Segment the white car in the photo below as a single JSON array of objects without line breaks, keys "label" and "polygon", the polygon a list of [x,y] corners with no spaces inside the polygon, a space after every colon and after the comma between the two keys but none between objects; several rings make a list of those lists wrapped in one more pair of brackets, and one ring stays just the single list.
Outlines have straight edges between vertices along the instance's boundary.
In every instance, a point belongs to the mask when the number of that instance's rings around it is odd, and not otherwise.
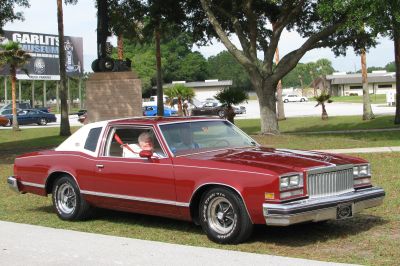
[{"label": "white car", "polygon": [[282,99],[284,103],[293,102],[303,102],[308,101],[308,98],[304,96],[300,96],[292,94],[288,94],[290,95],[284,95]]}]

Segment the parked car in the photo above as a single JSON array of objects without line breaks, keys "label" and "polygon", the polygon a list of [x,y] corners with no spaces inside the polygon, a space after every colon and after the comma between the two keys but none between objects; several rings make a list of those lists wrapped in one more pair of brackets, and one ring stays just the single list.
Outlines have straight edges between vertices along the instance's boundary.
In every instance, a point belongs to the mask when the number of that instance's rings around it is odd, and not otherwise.
[{"label": "parked car", "polygon": [[0,115],[0,126],[9,126],[11,125],[9,119],[7,117],[3,116]]},{"label": "parked car", "polygon": [[[157,116],[157,106],[155,105],[151,106],[143,106],[143,115],[146,116]],[[174,109],[166,106],[164,106],[164,116],[167,117],[172,116],[177,114],[177,110]]]},{"label": "parked car", "polygon": [[209,101],[211,102],[205,102],[203,106],[199,107],[196,107],[192,108],[191,113],[192,116],[218,116],[221,118],[223,118],[225,113],[224,108],[219,102],[213,101]]},{"label": "parked car", "polygon": [[[50,113],[43,112],[39,110],[35,109],[28,109],[26,110],[19,110],[17,114],[18,124],[21,125],[31,124],[46,125],[50,122],[56,122],[56,117],[54,114]],[[8,118],[10,122],[9,125],[11,125],[13,120],[13,115],[11,114],[6,114],[8,115],[3,115]]]},{"label": "parked car", "polygon": [[288,95],[284,95],[282,98],[282,99],[284,103],[293,102],[304,102],[308,101],[308,98],[304,96],[299,96],[294,94],[290,94]]},{"label": "parked car", "polygon": [[[62,220],[79,220],[87,217],[92,206],[192,221],[199,224],[210,239],[220,243],[238,243],[246,240],[250,235],[254,224],[284,226],[304,222],[348,219],[364,209],[381,205],[385,195],[384,189],[372,186],[370,163],[361,158],[319,152],[268,148],[260,145],[231,123],[223,119],[149,117],[124,119],[96,122],[83,126],[55,149],[29,153],[16,157],[14,165],[14,175],[6,178],[10,188],[18,192],[38,194],[45,197],[51,193],[55,212]],[[124,157],[127,146],[138,144],[138,138],[144,131],[151,136],[154,150],[141,150],[136,158]]]},{"label": "parked car", "polygon": [[[215,101],[206,101],[203,106],[199,107],[193,107],[191,111],[191,115],[196,116],[217,116],[221,118],[224,118],[225,113],[224,109],[225,109],[224,105],[223,107],[220,102],[213,100]],[[243,106],[238,106],[240,107],[233,106],[234,112],[237,114],[245,114],[247,109]]]},{"label": "parked car", "polygon": [[[45,107],[33,108],[32,107],[29,102],[20,102],[22,103],[17,102],[16,104],[16,108],[22,110],[32,109],[36,109],[45,112],[50,112],[50,108],[49,107]],[[3,115],[8,113],[12,113],[12,103],[5,105],[4,106],[0,108],[0,115]]]}]

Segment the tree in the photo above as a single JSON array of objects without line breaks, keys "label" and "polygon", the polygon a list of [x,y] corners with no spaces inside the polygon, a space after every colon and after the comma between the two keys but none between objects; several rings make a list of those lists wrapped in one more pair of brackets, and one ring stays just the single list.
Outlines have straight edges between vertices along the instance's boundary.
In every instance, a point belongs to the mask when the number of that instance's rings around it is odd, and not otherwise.
[{"label": "tree", "polygon": [[23,7],[29,7],[29,1],[27,0],[4,0],[0,1],[0,33],[2,33],[3,27],[7,22],[11,22],[15,20],[23,20],[23,16],[22,12],[15,12],[14,9],[15,5]]},{"label": "tree", "polygon": [[[62,0],[57,0],[57,18],[58,26],[59,48],[59,56],[60,78],[60,93],[61,111],[60,132],[60,136],[67,136],[71,135],[69,120],[68,110],[67,93],[67,88],[66,63],[66,59],[64,45],[64,30],[63,15],[63,11]],[[76,4],[78,0],[64,0],[65,4]]]},{"label": "tree", "polygon": [[137,0],[109,0],[108,5],[108,13],[110,20],[110,30],[117,38],[117,43],[118,59],[123,61],[124,57],[124,38],[137,41],[137,42],[143,40],[142,31],[143,23],[140,21],[143,17],[145,12],[144,7],[141,1]]},{"label": "tree", "polygon": [[195,94],[193,88],[191,88],[187,87],[182,84],[175,84],[174,86],[165,90],[165,95],[169,97],[171,101],[171,105],[172,103],[174,98],[177,98],[178,102],[178,115],[181,116],[183,115],[183,101],[186,100],[190,101],[190,99],[194,97]]},{"label": "tree", "polygon": [[[232,1],[200,0],[201,4],[200,9],[196,0],[188,1],[188,13],[192,14],[192,23],[194,36],[198,35],[204,38],[215,36],[224,44],[227,49],[245,69],[258,96],[260,108],[261,124],[261,134],[278,134],[279,130],[276,115],[276,99],[275,94],[278,81],[293,69],[306,52],[316,48],[331,47],[336,54],[345,54],[346,48],[356,36],[360,33],[353,29],[353,20],[361,20],[365,19],[361,12],[365,7],[367,0],[332,1],[322,0],[260,1],[250,0],[242,1],[236,0]],[[280,60],[278,65],[274,68],[273,59],[275,51],[278,46],[282,33],[284,29],[297,31],[306,40],[300,47],[288,53]],[[238,37],[241,48],[237,47],[229,38],[233,33]],[[257,58],[257,50],[263,51],[263,61]],[[271,31],[270,25],[275,25]],[[204,20],[204,13],[208,20]]]},{"label": "tree", "polygon": [[321,95],[314,97],[317,102],[317,106],[316,104],[315,107],[318,107],[320,104],[322,108],[322,120],[326,120],[328,119],[328,115],[326,109],[325,103],[330,103],[333,101],[331,100],[330,99],[330,95],[325,93],[321,93]]},{"label": "tree", "polygon": [[184,1],[178,0],[147,0],[148,11],[147,18],[148,18],[148,22],[145,26],[144,32],[151,32],[154,37],[156,53],[157,85],[157,115],[161,116],[164,114],[163,93],[162,80],[161,57],[161,48],[160,46],[162,33],[168,32],[167,28],[172,25],[174,25],[175,30],[180,30],[181,25],[182,26],[186,16],[185,12],[183,10]]},{"label": "tree", "polygon": [[[396,124],[400,124],[400,8],[399,1],[395,0],[377,0],[372,2],[369,8],[370,15],[366,22],[367,26],[373,28],[375,32],[391,38],[394,42],[395,65],[396,77],[396,111],[394,123]],[[385,66],[387,70],[390,66],[390,68],[393,72],[393,65],[389,64]]]},{"label": "tree", "polygon": [[230,88],[225,88],[216,94],[214,97],[216,99],[225,107],[225,117],[232,123],[234,123],[235,112],[232,105],[236,105],[241,103],[249,99],[247,92],[246,92],[241,89],[237,88],[229,87]]},{"label": "tree", "polygon": [[16,108],[16,77],[17,69],[22,67],[28,63],[30,58],[31,58],[29,54],[23,50],[22,50],[20,46],[17,42],[10,41],[5,44],[0,45],[0,65],[8,65],[9,67],[10,76],[12,87],[12,112],[13,116],[12,123],[14,132],[15,131],[19,130]]},{"label": "tree", "polygon": [[210,79],[229,80],[233,81],[232,87],[239,88],[248,91],[252,89],[252,86],[248,76],[243,66],[237,62],[237,60],[227,51],[223,51],[218,54],[214,56],[208,57],[208,74]]},{"label": "tree", "polygon": [[366,53],[365,49],[361,49],[361,56],[362,76],[363,97],[363,120],[371,120],[375,118],[371,106],[369,91],[368,81],[367,76],[366,57]]}]

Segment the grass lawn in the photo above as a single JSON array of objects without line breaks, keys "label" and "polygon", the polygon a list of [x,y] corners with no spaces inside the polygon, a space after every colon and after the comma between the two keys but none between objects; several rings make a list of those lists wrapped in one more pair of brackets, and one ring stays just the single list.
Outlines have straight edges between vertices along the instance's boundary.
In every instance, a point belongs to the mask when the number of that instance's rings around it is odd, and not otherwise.
[{"label": "grass lawn", "polygon": [[[400,153],[365,154],[359,155],[371,162],[375,184],[383,187],[388,194],[382,207],[367,210],[354,219],[337,222],[333,221],[319,224],[304,224],[283,228],[275,227],[257,226],[252,236],[246,243],[238,245],[219,245],[209,241],[199,226],[190,223],[163,218],[105,210],[98,210],[90,220],[78,222],[66,222],[59,219],[53,210],[51,199],[29,194],[19,195],[9,189],[6,183],[6,176],[11,175],[15,156],[22,153],[57,146],[64,138],[58,136],[59,128],[40,128],[36,129],[25,129],[15,133],[10,130],[0,130],[0,220],[31,224],[88,232],[181,244],[268,254],[337,262],[373,265],[397,265],[400,260],[398,249],[400,242],[400,175],[398,169],[400,162]],[[254,136],[259,142],[268,146],[307,149],[318,149],[381,146],[400,146],[400,131],[388,132],[305,135],[283,134],[279,136]],[[379,117],[371,122],[357,122],[360,118],[331,118],[325,125],[321,125],[322,121],[316,118],[299,118],[289,119],[280,123],[283,132],[312,131],[319,130],[347,129],[355,128],[392,127],[391,121],[392,117]],[[256,120],[237,120],[237,124],[250,134],[260,130]]]},{"label": "grass lawn", "polygon": [[[359,103],[363,103],[363,96],[362,95],[358,96],[335,96],[330,98],[335,102],[340,102]],[[386,94],[370,94],[370,99],[372,104],[381,104],[386,103]]]}]

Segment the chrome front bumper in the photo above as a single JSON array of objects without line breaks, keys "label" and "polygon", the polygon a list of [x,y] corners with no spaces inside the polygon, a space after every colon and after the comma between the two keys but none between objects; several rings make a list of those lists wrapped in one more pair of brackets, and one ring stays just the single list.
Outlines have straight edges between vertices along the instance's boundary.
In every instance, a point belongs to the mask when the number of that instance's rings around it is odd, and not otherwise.
[{"label": "chrome front bumper", "polygon": [[326,220],[337,219],[338,211],[338,207],[345,204],[351,207],[351,217],[365,209],[381,205],[385,196],[383,188],[373,187],[372,188],[362,189],[339,195],[324,198],[303,200],[281,204],[263,204],[263,212],[267,225],[280,226],[287,226],[293,224],[310,221],[316,222]]},{"label": "chrome front bumper", "polygon": [[10,189],[14,190],[15,192],[19,193],[20,191],[18,187],[17,179],[13,176],[9,176],[7,179],[7,183],[8,183]]}]

